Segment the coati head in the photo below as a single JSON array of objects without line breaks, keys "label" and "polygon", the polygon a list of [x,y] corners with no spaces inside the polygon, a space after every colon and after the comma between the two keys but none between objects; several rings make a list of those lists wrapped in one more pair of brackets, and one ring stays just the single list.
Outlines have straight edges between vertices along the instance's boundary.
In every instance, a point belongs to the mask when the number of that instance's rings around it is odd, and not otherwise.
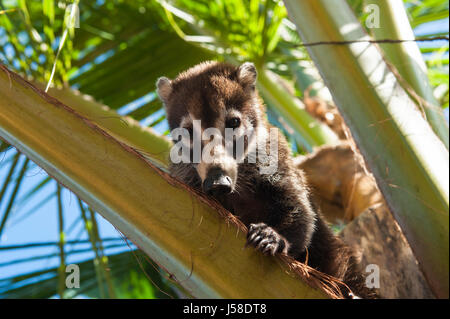
[{"label": "coati head", "polygon": [[[196,136],[200,139],[199,143],[204,155],[208,142],[209,146],[207,154],[212,155],[208,161],[203,156],[196,162],[191,154],[191,169],[195,170],[199,177],[203,191],[216,197],[233,192],[236,185],[238,166],[238,160],[236,150],[229,152],[225,144],[226,128],[233,129],[233,148],[238,139],[245,139],[244,152],[248,151],[250,131],[254,132],[258,127],[264,125],[264,111],[255,89],[257,74],[255,66],[251,63],[245,63],[237,67],[229,64],[214,62],[204,62],[187,70],[179,75],[173,80],[163,77],[159,78],[157,82],[157,92],[164,104],[171,132],[178,128],[185,128],[190,134],[190,147],[194,148],[192,139]],[[221,138],[221,143],[211,143],[212,139],[217,137]],[[210,133],[210,128],[214,128],[218,136]],[[179,140],[172,135],[175,143]]]}]

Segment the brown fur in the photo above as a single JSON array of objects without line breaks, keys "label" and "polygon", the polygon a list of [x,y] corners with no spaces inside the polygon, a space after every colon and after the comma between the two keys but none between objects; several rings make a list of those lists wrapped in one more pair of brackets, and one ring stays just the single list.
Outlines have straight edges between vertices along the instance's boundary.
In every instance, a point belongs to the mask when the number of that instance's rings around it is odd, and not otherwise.
[{"label": "brown fur", "polygon": [[[349,247],[334,235],[310,200],[310,196],[305,178],[302,172],[296,168],[293,162],[290,149],[283,135],[278,130],[278,168],[274,174],[261,174],[259,170],[262,164],[258,159],[255,163],[249,163],[248,158],[242,163],[233,163],[224,170],[232,177],[234,172],[232,193],[214,196],[224,207],[240,218],[249,229],[248,243],[268,254],[285,253],[323,272],[343,280],[357,295],[368,296],[363,286],[363,277],[357,267],[357,259]],[[196,119],[201,119],[202,129],[209,127],[220,127],[226,120],[227,113],[233,108],[239,112],[243,127],[252,126],[268,131],[271,127],[266,118],[264,106],[255,89],[256,71],[253,65],[247,63],[238,68],[228,64],[213,62],[205,62],[182,73],[173,81],[163,77],[157,83],[159,95],[165,104],[170,130],[180,127],[182,119],[189,115]],[[193,187],[202,189],[202,174],[206,174],[212,168],[206,165],[203,173],[197,165],[188,163],[172,164],[170,168],[172,174]],[[249,145],[246,139],[245,148]]]}]

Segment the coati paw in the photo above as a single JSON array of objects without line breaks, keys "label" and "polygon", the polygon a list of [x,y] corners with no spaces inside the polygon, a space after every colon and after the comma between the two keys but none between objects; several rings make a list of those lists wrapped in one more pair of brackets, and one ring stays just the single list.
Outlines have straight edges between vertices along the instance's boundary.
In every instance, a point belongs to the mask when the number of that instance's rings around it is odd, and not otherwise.
[{"label": "coati paw", "polygon": [[288,249],[289,245],[286,239],[279,234],[272,228],[268,226],[264,223],[259,223],[257,224],[250,224],[247,236],[247,245],[252,245],[258,250],[265,254],[274,255],[281,252],[287,254]]}]

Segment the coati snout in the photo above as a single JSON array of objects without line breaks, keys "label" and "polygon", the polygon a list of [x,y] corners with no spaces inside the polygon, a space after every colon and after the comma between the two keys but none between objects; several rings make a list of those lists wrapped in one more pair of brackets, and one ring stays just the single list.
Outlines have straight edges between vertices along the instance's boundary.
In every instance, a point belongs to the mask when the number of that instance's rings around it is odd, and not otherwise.
[{"label": "coati snout", "polygon": [[[202,155],[199,160],[199,163],[194,166],[201,181],[202,190],[207,194],[216,198],[232,193],[235,189],[237,177],[238,163],[236,159],[233,155],[233,151],[227,148],[224,141],[224,137],[217,131],[213,140],[209,139],[207,134],[203,134],[204,139],[202,139],[199,149]],[[207,128],[204,132],[209,132]]]},{"label": "coati snout", "polygon": [[[284,136],[276,129],[276,148],[265,148],[269,158],[277,158],[276,170],[264,170],[265,163],[258,158],[250,161],[255,139],[257,145],[274,128],[268,123],[264,106],[255,89],[257,74],[255,66],[249,62],[238,66],[215,62],[205,62],[191,68],[177,76],[174,81],[162,76],[157,83],[157,91],[164,104],[169,124],[170,130],[181,129],[189,133],[189,147],[188,161],[178,161],[171,157],[170,170],[171,174],[193,187],[213,196],[228,210],[235,215],[248,227],[247,244],[267,255],[287,254],[299,261],[342,280],[359,296],[366,296],[364,276],[358,267],[357,258],[350,248],[334,235],[310,200],[310,195],[304,173],[296,168],[293,162],[290,148]],[[232,145],[243,140],[241,152],[230,152],[222,139],[227,137],[226,130],[233,129]],[[199,137],[201,141],[196,150],[202,152],[202,156],[196,161],[195,142]],[[219,137],[219,143],[211,143],[214,135]],[[252,135],[253,130],[263,134]],[[174,142],[178,142],[173,134]]]},{"label": "coati snout", "polygon": [[233,184],[231,178],[223,170],[218,167],[213,167],[215,168],[210,169],[205,179],[202,184],[203,191],[208,194],[214,197],[217,197],[231,193],[233,189]]}]

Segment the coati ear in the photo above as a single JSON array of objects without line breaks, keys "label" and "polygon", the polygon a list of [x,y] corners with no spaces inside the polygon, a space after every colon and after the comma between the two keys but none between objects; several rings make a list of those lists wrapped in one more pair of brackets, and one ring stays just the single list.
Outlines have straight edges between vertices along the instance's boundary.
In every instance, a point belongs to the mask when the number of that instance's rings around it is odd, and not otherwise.
[{"label": "coati ear", "polygon": [[241,84],[245,87],[251,87],[253,90],[255,87],[257,77],[257,73],[256,68],[254,64],[250,62],[245,62],[239,67],[238,72],[238,79]]},{"label": "coati ear", "polygon": [[163,102],[166,103],[170,94],[172,91],[172,83],[170,79],[166,77],[159,77],[156,83],[157,89],[157,93]]}]

